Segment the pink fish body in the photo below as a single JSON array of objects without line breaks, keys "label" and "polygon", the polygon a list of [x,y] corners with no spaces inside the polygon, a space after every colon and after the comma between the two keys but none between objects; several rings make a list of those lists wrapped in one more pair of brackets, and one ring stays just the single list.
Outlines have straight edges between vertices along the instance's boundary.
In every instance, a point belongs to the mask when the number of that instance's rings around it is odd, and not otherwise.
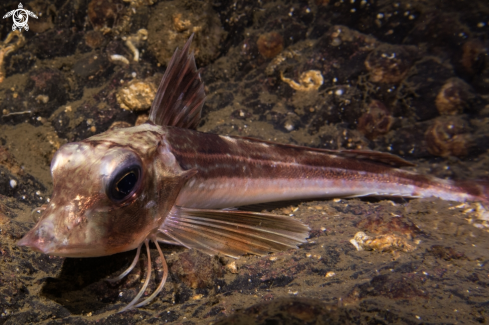
[{"label": "pink fish body", "polygon": [[127,275],[136,264],[143,243],[149,256],[149,240],[155,243],[165,267],[165,275],[155,292],[144,300],[139,301],[149,283],[149,274],[140,292],[124,310],[148,304],[162,289],[168,273],[164,257],[158,243],[163,242],[197,249],[210,254],[222,254],[235,257],[248,253],[261,254],[296,247],[306,240],[309,228],[293,218],[270,214],[220,209],[278,201],[336,197],[381,196],[388,197],[437,197],[448,200],[462,201],[473,200],[488,202],[488,189],[477,183],[457,183],[419,174],[398,168],[412,165],[401,158],[385,153],[355,150],[335,151],[279,144],[253,139],[201,133],[196,130],[205,96],[201,79],[194,62],[193,54],[189,54],[190,39],[181,51],[176,51],[166,71],[150,112],[150,122],[135,127],[108,131],[79,142],[66,144],[56,153],[51,165],[54,188],[51,200],[38,223],[17,243],[45,254],[72,257],[104,256],[135,249],[137,253],[134,262],[116,281]]}]

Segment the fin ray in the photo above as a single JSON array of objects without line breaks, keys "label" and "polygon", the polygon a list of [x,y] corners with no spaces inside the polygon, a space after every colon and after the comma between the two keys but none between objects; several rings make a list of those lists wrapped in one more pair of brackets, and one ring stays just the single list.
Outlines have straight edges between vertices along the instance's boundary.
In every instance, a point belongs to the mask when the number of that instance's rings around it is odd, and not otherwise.
[{"label": "fin ray", "polygon": [[318,148],[307,147],[290,144],[283,144],[271,141],[263,140],[250,137],[243,137],[235,136],[232,138],[243,139],[253,142],[263,143],[273,145],[278,145],[282,147],[285,147],[325,153],[347,158],[360,159],[387,165],[393,167],[411,167],[416,165],[396,155],[385,152],[376,151],[370,150],[364,150],[350,149],[352,150],[342,149],[338,150]]},{"label": "fin ray", "polygon": [[176,207],[167,218],[159,231],[185,247],[197,249],[212,255],[219,253],[229,256],[234,257],[249,253],[259,255],[291,248],[296,248],[299,244],[303,243],[308,235],[309,228],[299,221],[290,217],[268,214],[230,210],[213,210]]},{"label": "fin ray", "polygon": [[157,125],[165,125],[191,129],[196,129],[200,121],[202,108],[205,100],[204,84],[201,79],[199,70],[197,70],[193,53],[189,53],[193,34],[181,50],[176,49],[168,65],[160,84],[149,114],[149,121]]}]

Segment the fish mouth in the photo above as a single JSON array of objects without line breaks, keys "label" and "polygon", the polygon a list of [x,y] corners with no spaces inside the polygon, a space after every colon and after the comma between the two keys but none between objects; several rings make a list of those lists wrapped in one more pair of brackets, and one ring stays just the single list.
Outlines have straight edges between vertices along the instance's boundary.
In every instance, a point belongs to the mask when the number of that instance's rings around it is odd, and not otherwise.
[{"label": "fish mouth", "polygon": [[24,247],[28,247],[38,252],[46,254],[50,254],[53,250],[55,241],[54,242],[54,237],[50,236],[52,238],[48,238],[45,236],[40,236],[40,229],[37,227],[30,231],[21,239],[17,242],[17,246]]},{"label": "fish mouth", "polygon": [[55,252],[59,243],[56,237],[54,222],[52,216],[47,218],[43,218],[21,239],[17,243],[18,246],[23,247],[28,247],[38,252],[51,255]]},{"label": "fish mouth", "polygon": [[[17,242],[17,246],[23,247],[27,247],[37,252],[48,255],[64,257],[94,257],[107,255],[104,250],[94,251],[92,247],[76,246],[62,245],[56,240],[54,236],[49,236],[49,234],[45,234],[37,227],[30,231],[21,239]],[[43,236],[39,235],[43,234]]]},{"label": "fish mouth", "polygon": [[112,247],[111,249],[105,246],[103,242],[94,240],[88,244],[75,236],[71,236],[61,232],[55,227],[53,221],[48,217],[42,220],[21,239],[17,242],[17,246],[29,248],[37,252],[52,256],[69,257],[94,257],[111,255],[117,253],[128,250],[135,248],[131,246],[125,247]]}]

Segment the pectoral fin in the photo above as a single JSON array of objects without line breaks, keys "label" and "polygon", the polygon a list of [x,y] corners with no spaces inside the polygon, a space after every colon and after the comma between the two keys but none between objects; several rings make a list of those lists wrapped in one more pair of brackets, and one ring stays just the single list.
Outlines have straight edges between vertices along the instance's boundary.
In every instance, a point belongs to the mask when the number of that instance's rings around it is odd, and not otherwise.
[{"label": "pectoral fin", "polygon": [[295,248],[300,244],[304,242],[308,235],[309,228],[301,222],[290,217],[261,213],[227,210],[192,209],[179,207],[174,207],[159,230],[164,236],[188,248],[194,248],[209,254],[214,255],[219,253],[236,258],[247,253],[261,255],[272,252]]}]

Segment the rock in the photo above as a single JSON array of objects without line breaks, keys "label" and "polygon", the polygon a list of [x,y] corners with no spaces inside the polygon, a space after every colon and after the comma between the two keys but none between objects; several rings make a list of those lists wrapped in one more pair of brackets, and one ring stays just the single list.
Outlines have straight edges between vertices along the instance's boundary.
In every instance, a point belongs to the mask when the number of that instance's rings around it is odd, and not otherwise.
[{"label": "rock", "polygon": [[149,22],[148,29],[149,33],[148,44],[148,48],[157,59],[160,64],[166,66],[177,47],[181,48],[191,35],[194,34],[194,38],[191,46],[191,51],[194,51],[196,60],[199,66],[206,65],[215,59],[219,53],[219,45],[225,34],[221,27],[221,23],[218,16],[210,5],[203,2],[192,0],[184,1],[167,1],[159,3],[154,9]]}]

